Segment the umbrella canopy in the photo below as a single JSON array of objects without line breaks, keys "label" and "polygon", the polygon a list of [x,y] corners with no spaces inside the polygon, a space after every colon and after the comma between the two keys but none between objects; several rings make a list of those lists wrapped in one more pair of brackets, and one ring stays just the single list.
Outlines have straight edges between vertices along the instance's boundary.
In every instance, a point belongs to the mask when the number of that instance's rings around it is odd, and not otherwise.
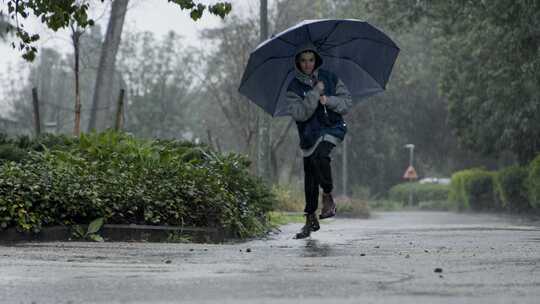
[{"label": "umbrella canopy", "polygon": [[352,94],[353,103],[384,90],[399,51],[397,45],[385,34],[366,22],[358,20],[326,19],[322,20],[308,20],[286,30],[261,43],[256,49],[252,51],[239,88],[239,92],[247,97],[273,116],[280,116],[289,115],[285,96],[288,85],[295,76],[295,55],[300,48],[308,44],[313,44],[323,59],[323,64],[321,68],[334,72],[344,83]]}]

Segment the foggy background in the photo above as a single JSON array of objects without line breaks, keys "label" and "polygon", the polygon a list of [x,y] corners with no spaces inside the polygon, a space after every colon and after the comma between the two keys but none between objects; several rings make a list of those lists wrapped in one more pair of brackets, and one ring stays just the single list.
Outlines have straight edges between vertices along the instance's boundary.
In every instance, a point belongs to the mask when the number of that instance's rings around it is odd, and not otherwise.
[{"label": "foggy background", "polygon": [[[124,130],[138,137],[151,138],[173,138],[206,143],[218,151],[245,153],[253,160],[255,156],[258,108],[238,93],[238,86],[250,51],[259,43],[259,0],[232,0],[233,12],[224,19],[206,14],[196,22],[189,18],[188,13],[165,1],[138,1],[130,1],[117,58],[112,94],[96,110],[99,118],[96,129],[103,130],[113,126],[119,89],[125,88]],[[474,166],[499,167],[515,160],[511,154],[496,159],[462,148],[448,123],[448,102],[440,93],[437,80],[441,71],[432,47],[437,34],[420,24],[405,31],[395,31],[383,15],[366,11],[362,4],[373,1],[346,1],[270,0],[269,5],[269,33],[277,33],[305,19],[322,18],[353,18],[365,20],[386,32],[400,46],[401,51],[386,91],[359,104],[345,117],[349,127],[346,161],[341,147],[334,151],[333,167],[338,193],[350,195],[366,192],[375,197],[382,195],[393,185],[400,182],[410,159],[405,144],[415,144],[415,167],[420,177],[449,177],[453,171]],[[46,132],[72,134],[74,122],[74,101],[73,52],[69,29],[54,33],[31,19],[24,24],[41,34],[38,56],[32,64],[21,60],[20,53],[9,46],[14,36],[4,36],[0,42],[0,102],[1,132],[12,135],[33,134],[31,88],[37,88],[43,128]],[[81,131],[87,132],[100,49],[109,18],[110,3],[95,1],[90,14],[98,22],[81,35],[80,69],[82,114]],[[295,124],[287,117],[272,119],[271,136],[271,154],[272,182],[301,189],[303,172]]]}]

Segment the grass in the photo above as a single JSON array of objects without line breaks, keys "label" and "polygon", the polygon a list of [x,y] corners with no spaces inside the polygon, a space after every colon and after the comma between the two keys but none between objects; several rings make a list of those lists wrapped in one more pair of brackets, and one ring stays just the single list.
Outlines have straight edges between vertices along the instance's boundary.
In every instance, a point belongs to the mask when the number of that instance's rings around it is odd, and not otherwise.
[{"label": "grass", "polygon": [[300,213],[292,213],[280,211],[273,211],[268,214],[270,224],[272,227],[276,227],[287,224],[292,223],[303,223],[305,220],[304,215]]},{"label": "grass", "polygon": [[352,217],[361,218],[368,218],[370,215],[368,201],[364,200],[347,197],[336,197],[335,201],[337,205],[337,214],[340,216]]}]

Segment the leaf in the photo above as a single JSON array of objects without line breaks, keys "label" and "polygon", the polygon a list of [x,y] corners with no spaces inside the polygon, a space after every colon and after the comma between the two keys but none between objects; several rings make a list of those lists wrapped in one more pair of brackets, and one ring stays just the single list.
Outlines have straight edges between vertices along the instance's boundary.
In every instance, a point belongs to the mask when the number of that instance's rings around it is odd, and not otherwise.
[{"label": "leaf", "polygon": [[82,227],[78,225],[74,226],[73,227],[73,233],[74,237],[79,238],[83,238],[85,234],[85,233]]},{"label": "leaf", "polygon": [[99,242],[104,242],[104,240],[102,236],[95,234],[90,234],[89,237],[92,241]]},{"label": "leaf", "polygon": [[104,218],[98,218],[91,222],[88,227],[87,235],[91,235],[97,233],[100,229],[102,226],[104,222]]}]

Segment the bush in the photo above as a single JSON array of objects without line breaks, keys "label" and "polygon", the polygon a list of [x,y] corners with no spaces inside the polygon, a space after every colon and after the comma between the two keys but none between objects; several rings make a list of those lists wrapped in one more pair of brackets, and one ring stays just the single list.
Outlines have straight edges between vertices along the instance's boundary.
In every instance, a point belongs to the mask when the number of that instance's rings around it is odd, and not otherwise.
[{"label": "bush", "polygon": [[0,163],[4,161],[12,161],[19,162],[26,158],[28,153],[24,150],[12,144],[6,143],[2,144],[0,144]]},{"label": "bush", "polygon": [[354,217],[361,218],[368,218],[370,215],[369,211],[368,202],[364,200],[354,198],[344,197],[336,197],[335,200],[337,207],[337,214],[340,216]]},{"label": "bush", "polygon": [[424,210],[432,210],[445,211],[449,211],[453,209],[455,207],[447,200],[443,200],[445,201],[425,201],[419,202],[418,207],[419,209]]},{"label": "bush", "polygon": [[459,210],[471,209],[474,210],[484,210],[498,208],[494,194],[494,173],[478,168],[460,171],[452,175],[452,178],[450,186],[449,198]]},{"label": "bush", "polygon": [[392,187],[389,191],[389,199],[391,200],[400,202],[404,205],[409,205],[409,199],[410,193],[412,190],[413,198],[413,205],[417,205],[421,202],[432,201],[445,201],[448,199],[449,187],[448,185],[436,184],[421,184],[416,182],[414,183],[403,183]]},{"label": "bush", "polygon": [[281,185],[275,185],[272,187],[272,191],[276,197],[277,201],[277,204],[275,208],[276,211],[291,212],[303,212],[305,205],[304,197],[304,193],[296,190],[296,191],[287,186]]},{"label": "bush", "polygon": [[388,211],[394,211],[403,209],[404,207],[403,203],[398,201],[388,200],[369,200],[368,202],[368,206],[369,210]]},{"label": "bush", "polygon": [[528,176],[526,181],[526,185],[528,192],[528,199],[532,207],[536,208],[540,208],[540,154],[529,164]]},{"label": "bush", "polygon": [[249,161],[243,156],[234,154],[220,155],[203,146],[173,141],[153,141],[139,140],[121,133],[107,132],[99,134],[82,134],[79,141],[59,139],[39,143],[44,151],[30,152],[27,160],[20,162],[6,162],[0,166],[0,227],[5,228],[13,226],[23,231],[38,231],[44,225],[62,225],[85,224],[96,218],[104,217],[108,223],[124,223],[184,226],[215,226],[231,231],[242,238],[266,231],[266,213],[274,207],[276,199],[264,183],[248,174]]},{"label": "bush", "polygon": [[521,211],[529,208],[527,193],[525,182],[527,177],[528,172],[526,168],[515,166],[511,166],[498,171],[495,175],[495,190],[502,207],[508,210],[515,211]]}]

